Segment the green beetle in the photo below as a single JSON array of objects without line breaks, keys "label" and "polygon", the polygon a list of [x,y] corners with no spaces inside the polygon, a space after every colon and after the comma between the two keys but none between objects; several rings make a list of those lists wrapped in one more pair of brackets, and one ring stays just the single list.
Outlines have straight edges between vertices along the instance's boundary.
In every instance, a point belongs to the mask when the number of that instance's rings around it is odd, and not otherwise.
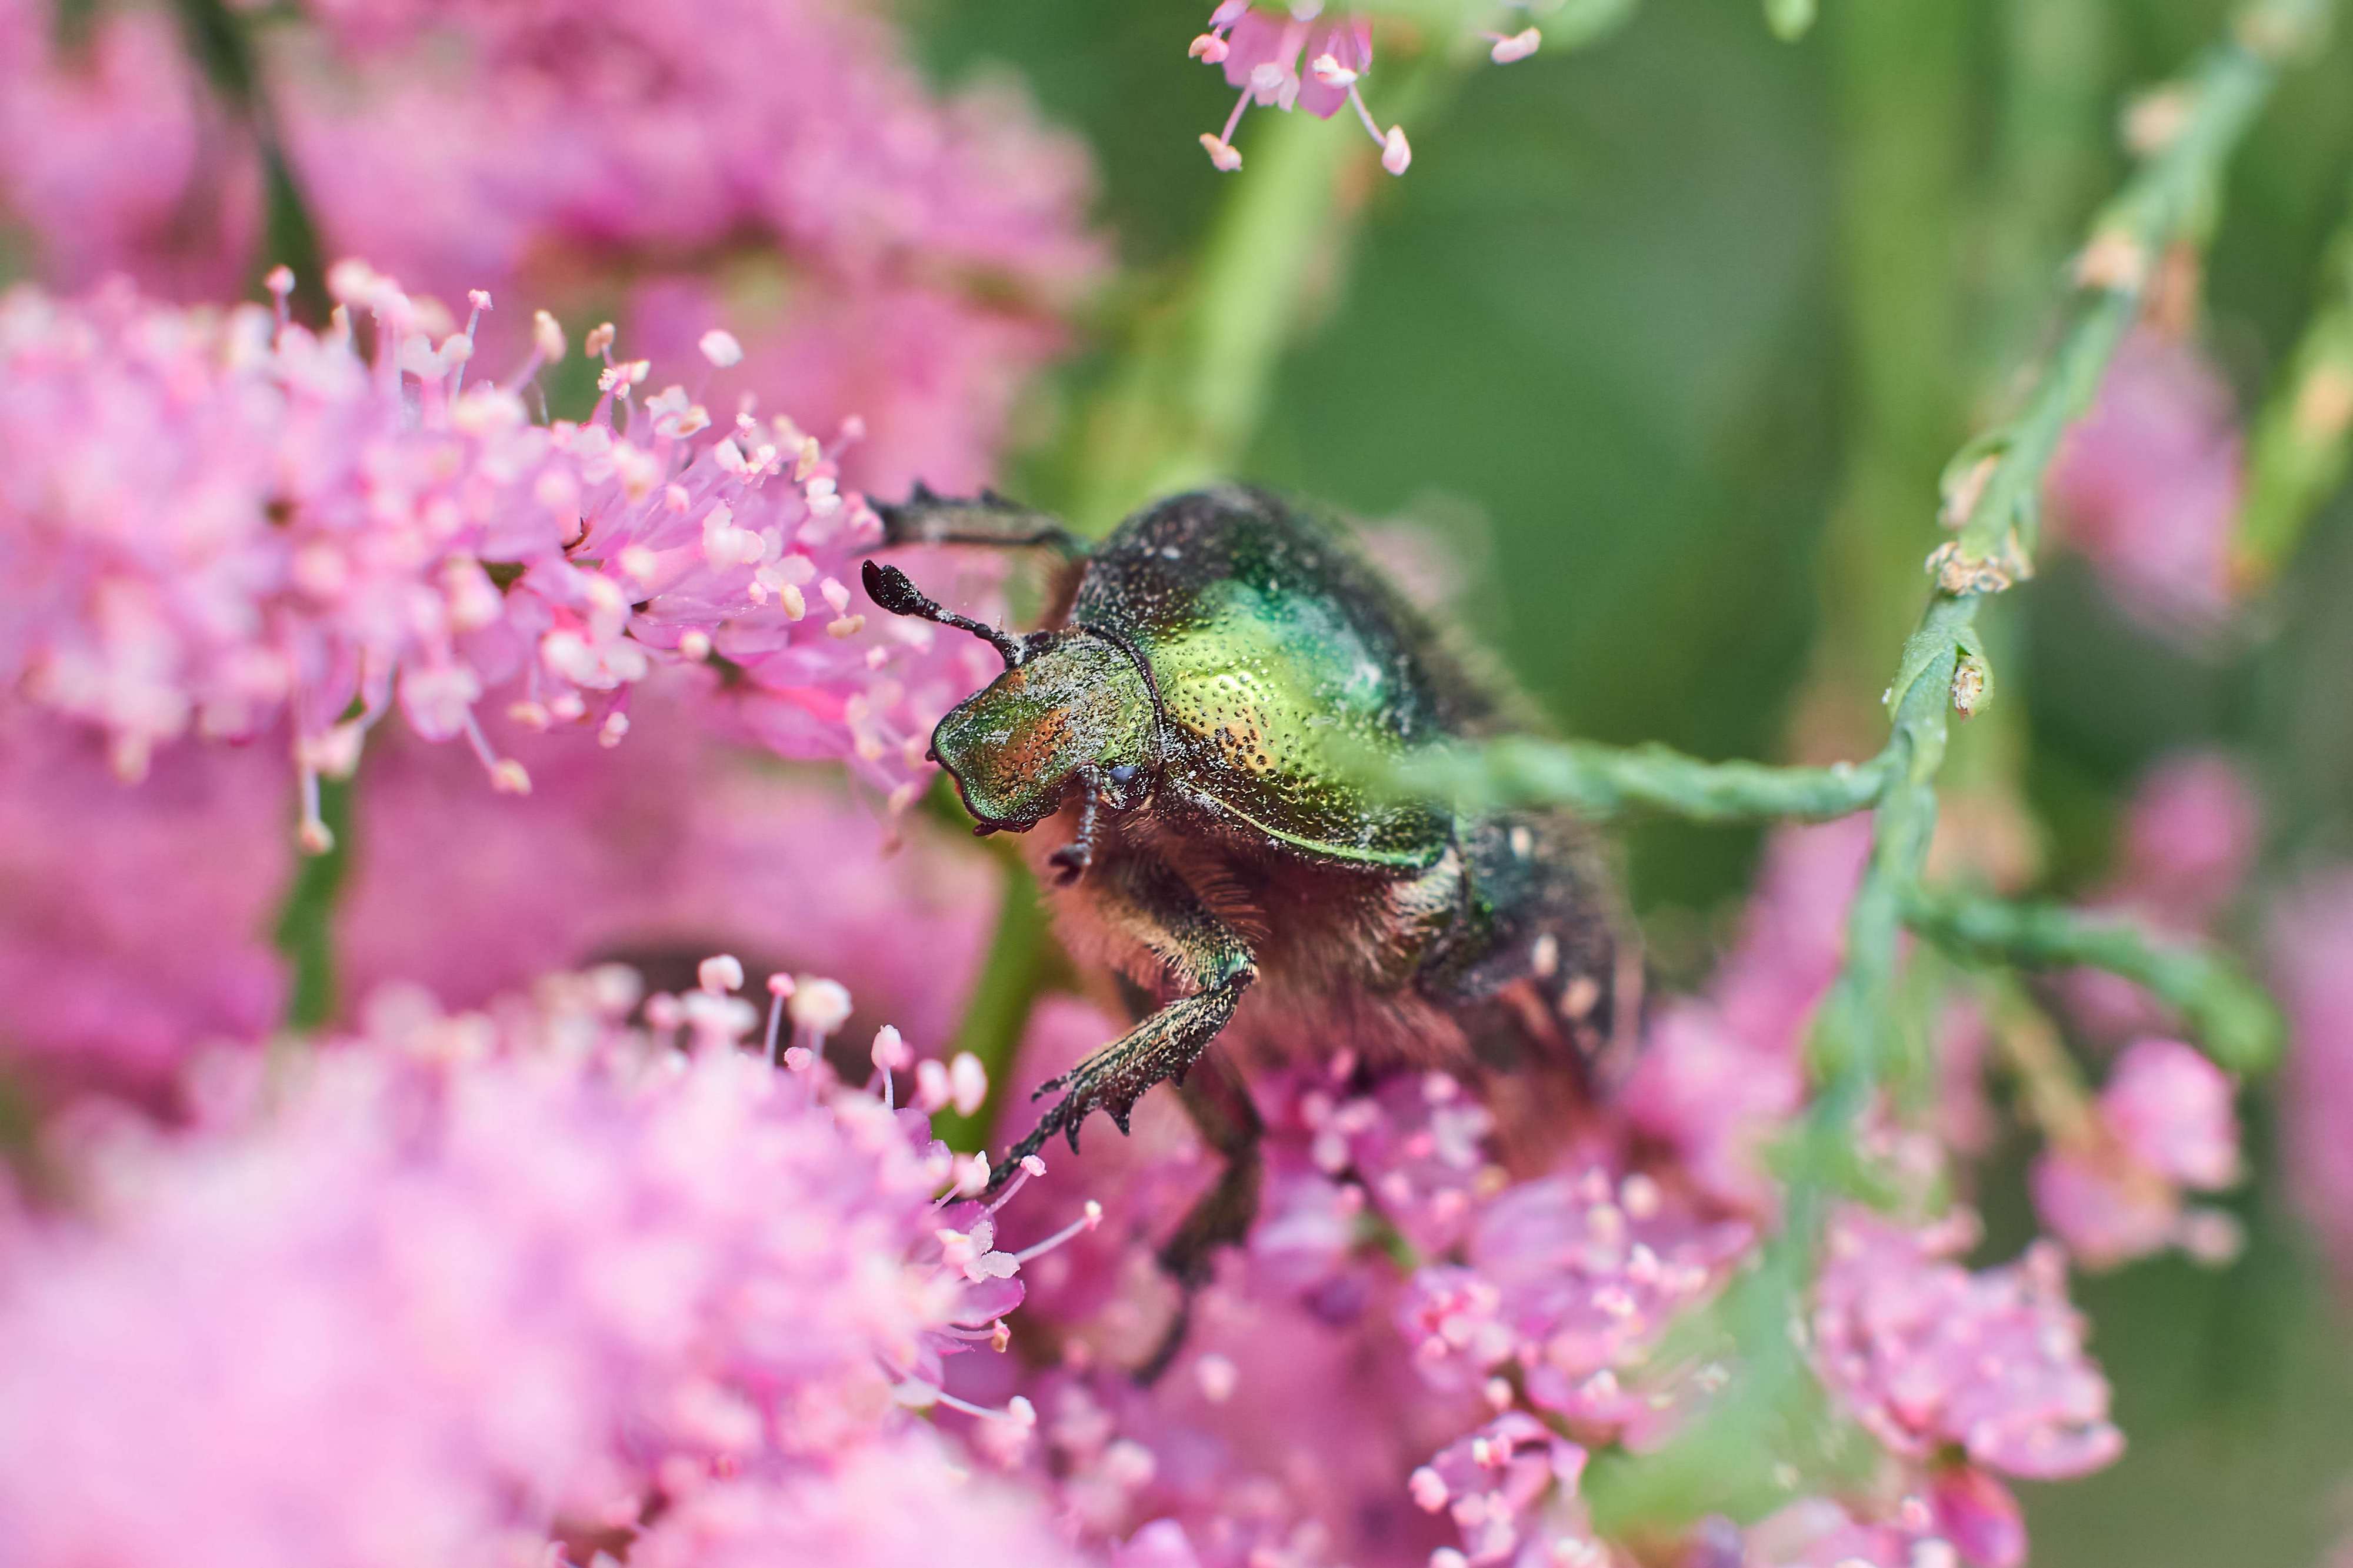
[{"label": "green beetle", "polygon": [[[1060,1131],[1075,1145],[1082,1120],[1101,1106],[1124,1131],[1134,1101],[1155,1084],[1185,1076],[1241,1009],[1242,1035],[1282,1049],[1320,1040],[1469,1072],[1553,1064],[1573,1073],[1614,1033],[1633,998],[1609,883],[1591,838],[1559,813],[1532,812],[1463,819],[1429,804],[1388,799],[1358,782],[1371,759],[1521,727],[1511,703],[1334,531],[1261,489],[1227,486],[1168,499],[1130,518],[1091,552],[1052,521],[996,497],[948,501],[919,488],[905,505],[881,509],[891,542],[1050,545],[1071,560],[1045,628],[1019,637],[944,610],[893,567],[866,563],[865,588],[882,609],[970,631],[996,647],[1007,669],[937,724],[932,748],[983,832],[1030,833],[1074,952],[1118,967],[1148,1007],[1135,1026],[1046,1088],[1061,1095],[997,1170],[1001,1177]],[[1163,1256],[1180,1278],[1200,1274],[1210,1249],[1246,1227],[1256,1188],[1255,1114],[1231,1091],[1187,1094],[1187,1108],[1231,1160],[1228,1179]]]}]

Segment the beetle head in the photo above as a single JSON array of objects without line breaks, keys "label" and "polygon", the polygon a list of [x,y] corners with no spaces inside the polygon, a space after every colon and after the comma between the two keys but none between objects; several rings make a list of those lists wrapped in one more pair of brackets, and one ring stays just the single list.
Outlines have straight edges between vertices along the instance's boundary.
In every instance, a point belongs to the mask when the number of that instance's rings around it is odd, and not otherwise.
[{"label": "beetle head", "polygon": [[990,642],[1008,664],[1003,674],[947,713],[934,731],[932,754],[952,775],[967,808],[985,828],[1024,832],[1060,809],[1076,784],[1091,770],[1103,802],[1118,809],[1138,805],[1148,793],[1157,712],[1154,693],[1134,655],[1121,643],[1086,628],[1033,633],[1022,639],[946,611],[916,590],[900,571],[869,562],[863,574],[870,596],[885,609],[964,629]]},{"label": "beetle head", "polygon": [[954,778],[968,809],[986,826],[1024,831],[1059,810],[1083,770],[1094,769],[1106,803],[1121,807],[1139,802],[1149,785],[1145,776],[1155,728],[1150,693],[1128,653],[1105,638],[1082,631],[1058,635],[944,716],[934,733],[933,753]]}]

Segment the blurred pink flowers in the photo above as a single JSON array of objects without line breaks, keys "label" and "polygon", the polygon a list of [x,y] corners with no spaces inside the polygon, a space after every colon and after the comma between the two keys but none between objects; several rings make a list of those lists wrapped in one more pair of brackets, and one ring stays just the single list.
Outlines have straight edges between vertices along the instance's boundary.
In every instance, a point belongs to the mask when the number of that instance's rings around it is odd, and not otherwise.
[{"label": "blurred pink flowers", "polygon": [[[386,983],[422,983],[450,1005],[478,1006],[545,972],[619,957],[681,984],[693,959],[714,949],[740,952],[762,967],[837,975],[919,1040],[944,1037],[977,966],[997,888],[985,858],[914,823],[901,843],[885,816],[835,782],[794,776],[714,733],[702,700],[673,679],[635,703],[630,742],[608,752],[565,733],[533,733],[496,714],[484,721],[496,746],[529,766],[534,791],[527,800],[485,791],[470,758],[394,730],[372,743],[359,787],[350,878],[336,921],[343,995],[355,1004]],[[135,789],[111,777],[98,737],[19,704],[0,719],[0,1050],[52,1092],[80,1084],[169,1100],[182,1063],[206,1042],[259,1040],[283,1016],[288,973],[269,933],[295,858],[286,830],[294,783],[272,748],[169,747]]]},{"label": "blurred pink flowers", "polygon": [[[347,263],[334,276],[344,306],[373,316],[377,352],[361,356],[346,317],[322,336],[248,308],[220,314],[152,305],[116,287],[76,306],[20,289],[0,303],[0,555],[19,588],[0,621],[0,670],[24,680],[37,701],[106,730],[119,773],[137,778],[156,747],[186,732],[244,739],[290,717],[310,848],[325,847],[308,786],[317,773],[349,773],[366,731],[396,701],[420,735],[466,738],[501,790],[527,791],[528,772],[490,748],[475,708],[496,687],[525,724],[588,721],[609,745],[627,733],[628,691],[661,662],[723,660],[742,722],[786,755],[840,756],[887,789],[911,785],[929,724],[978,678],[967,648],[852,608],[849,559],[879,540],[879,524],[859,499],[838,489],[832,454],[786,419],[740,416],[723,431],[677,385],[637,404],[647,364],[614,362],[600,329],[603,395],[588,423],[534,424],[518,391],[469,373],[471,330],[437,339],[424,329],[427,313],[385,279]],[[565,345],[543,315],[537,348],[511,383],[519,388]],[[733,345],[716,333],[705,352],[724,362]]]},{"label": "blurred pink flowers", "polygon": [[2068,432],[2046,487],[2059,535],[2090,561],[2124,607],[2152,632],[2189,640],[2219,627],[2232,607],[2230,544],[2243,488],[2242,443],[2231,389],[2195,346],[2146,327],[2124,342],[2090,413]]},{"label": "blurred pink flowers", "polygon": [[2353,1138],[2347,1130],[2353,1127],[2353,871],[2340,867],[2313,879],[2281,902],[2267,931],[2273,973],[2291,1025],[2292,1043],[2279,1100],[2288,1175],[2300,1208],[2315,1228],[2342,1286],[2353,1289]]},{"label": "blurred pink flowers", "polygon": [[2236,1223],[2220,1211],[2183,1208],[2182,1190],[2211,1192],[2232,1186],[2241,1177],[2234,1083],[2191,1046],[2174,1040],[2143,1039],[2119,1056],[2095,1103],[2092,1123],[2071,1141],[2054,1142],[2035,1163],[2031,1176],[2037,1209],[2052,1232],[2087,1266],[2104,1268],[2177,1244],[2209,1261],[2226,1261],[2236,1250]]},{"label": "blurred pink flowers", "polygon": [[189,1054],[213,1039],[261,1039],[282,1017],[289,986],[283,965],[269,943],[269,927],[297,856],[286,829],[293,784],[281,758],[255,749],[177,747],[160,754],[146,782],[134,791],[111,776],[101,737],[14,701],[0,702],[0,1047],[13,1074],[36,1074],[47,1088],[99,1087],[149,1095],[167,1089]]},{"label": "blurred pink flowers", "polygon": [[2063,1258],[2052,1244],[2039,1243],[2013,1265],[1974,1273],[1949,1260],[1976,1240],[1975,1218],[1964,1210],[1916,1230],[1856,1209],[1834,1221],[1811,1321],[1816,1364],[1851,1415],[1926,1479],[1927,1505],[1917,1529],[1934,1528],[1978,1568],[2015,1568],[2025,1560],[2025,1538],[2018,1507],[1998,1475],[2045,1480],[2081,1476],[2115,1461],[2125,1440],[2108,1417],[2109,1384],[2083,1349],[2084,1322],[2065,1299]]},{"label": "blurred pink flowers", "polygon": [[[714,987],[648,1005],[697,1045],[681,1056],[620,1023],[638,990],[626,970],[555,978],[484,1014],[444,1014],[415,995],[384,997],[362,1036],[266,1074],[258,1058],[220,1058],[199,1075],[200,1125],[166,1136],[104,1117],[52,1130],[84,1213],[14,1220],[0,1247],[0,1533],[26,1565],[173,1560],[239,1563],[507,1563],[535,1557],[550,1529],[594,1537],[665,1512],[657,1561],[698,1561],[716,1545],[902,1540],[905,1524],[856,1517],[882,1471],[916,1518],[988,1518],[1004,1550],[1027,1538],[1053,1559],[1041,1520],[943,1461],[902,1410],[934,1401],[940,1356],[992,1342],[995,1321],[1019,1300],[1018,1259],[993,1253],[985,1290],[942,1237],[982,1227],[933,1200],[959,1173],[918,1112],[835,1086],[821,1062],[782,1073],[734,1044],[758,1027],[755,1009]],[[818,1040],[827,1016],[796,1010],[796,1037]],[[704,972],[723,985],[741,968],[719,960]],[[989,1420],[1026,1422],[1019,1402]]]},{"label": "blurred pink flowers", "polygon": [[[1084,226],[1091,175],[1082,149],[1042,127],[1018,91],[986,83],[943,100],[926,92],[887,23],[869,10],[813,0],[709,0],[656,15],[598,0],[534,6],[353,1],[317,7],[315,23],[280,17],[248,24],[272,92],[271,118],[330,254],[359,254],[452,305],[475,287],[567,310],[613,315],[640,353],[675,363],[712,327],[733,327],[746,351],[709,389],[724,410],[745,390],[826,427],[860,415],[872,438],[851,460],[854,483],[898,489],[916,476],[957,488],[987,480],[1020,382],[1061,346],[1061,318],[1101,276],[1107,256]],[[117,268],[178,298],[219,297],[260,252],[260,183],[254,138],[215,98],[161,12],[100,4],[70,48],[37,7],[11,5],[0,44],[0,199],[31,221],[47,279],[75,289]],[[484,346],[518,357],[527,339],[517,321]]]}]

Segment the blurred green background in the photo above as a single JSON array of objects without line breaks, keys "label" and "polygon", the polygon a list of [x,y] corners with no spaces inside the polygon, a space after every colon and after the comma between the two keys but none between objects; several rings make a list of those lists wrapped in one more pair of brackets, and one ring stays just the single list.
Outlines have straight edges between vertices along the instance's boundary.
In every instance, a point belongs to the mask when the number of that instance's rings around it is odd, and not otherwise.
[{"label": "blurred green background", "polygon": [[[1859,754],[1879,743],[1875,698],[1919,603],[1938,468],[2045,338],[2068,253],[2126,166],[2116,126],[2131,90],[2175,72],[2225,24],[2225,7],[2196,0],[1831,0],[1809,37],[1782,45],[1742,0],[1651,0],[1602,40],[1471,75],[1451,102],[1408,120],[1417,159],[1406,178],[1368,177],[1362,225],[1302,320],[1245,472],[1374,519],[1411,513],[1441,528],[1471,571],[1462,612],[1569,731],[1604,741],[1658,740],[1706,755],[1789,756],[1795,731]],[[2353,1518],[2353,1321],[2328,1298],[2279,1194],[2250,1194],[2248,1255],[2226,1272],[2155,1262],[2080,1285],[2133,1450],[2108,1473],[2031,1495],[2038,1563],[2306,1568]],[[2227,743],[2256,765],[2274,825],[2268,874],[2353,847],[2352,507],[2338,497],[2245,636],[2189,654],[2137,632],[2078,565],[2054,561],[1998,629],[2005,716],[1962,732],[1954,774],[2013,769],[2042,825],[2045,886],[2063,893],[2098,875],[2121,795],[2153,759],[2183,744]],[[1231,105],[1222,80],[1182,54],[1207,5],[1090,0],[929,0],[913,14],[943,75],[1009,68],[1099,153],[1105,214],[1141,290],[1180,268],[1229,189],[1196,142]],[[2326,57],[2291,77],[2233,168],[2208,281],[2206,342],[2252,409],[2277,374],[2310,302],[2322,248],[2353,198],[2353,27],[2342,27]],[[1694,971],[1747,879],[1756,835],[1661,826],[1631,843],[1634,889],[1666,973]],[[1035,452],[1012,476],[1038,500],[1067,505],[1073,410],[1100,382],[1117,301],[1098,340],[1030,413]],[[2029,1228],[2015,1149],[1986,1175],[1990,1254],[2013,1253]],[[1236,139],[1248,157],[1273,123],[1260,111]],[[1366,81],[1379,113],[1384,63]]]}]

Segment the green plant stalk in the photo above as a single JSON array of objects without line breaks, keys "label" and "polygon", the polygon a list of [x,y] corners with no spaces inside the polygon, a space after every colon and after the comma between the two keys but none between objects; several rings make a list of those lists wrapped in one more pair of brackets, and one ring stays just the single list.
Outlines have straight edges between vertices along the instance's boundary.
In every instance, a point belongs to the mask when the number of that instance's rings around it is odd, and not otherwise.
[{"label": "green plant stalk", "polygon": [[2294,552],[2313,517],[2343,483],[2353,459],[2353,210],[2328,246],[2316,309],[2293,354],[2287,374],[2257,419],[2251,447],[2248,491],[2234,543],[2234,569],[2242,584],[2256,586],[2271,583]]},{"label": "green plant stalk", "polygon": [[1077,426],[1086,452],[1072,487],[1071,525],[1097,537],[1146,500],[1229,472],[1257,427],[1271,389],[1276,367],[1306,309],[1318,256],[1335,245],[1338,176],[1346,162],[1362,150],[1337,127],[1302,114],[1260,112],[1227,198],[1181,293],[1141,324],[1124,373]]},{"label": "green plant stalk", "polygon": [[[220,100],[248,127],[261,160],[266,201],[263,247],[252,270],[256,283],[277,264],[288,266],[296,278],[292,301],[311,318],[323,320],[327,309],[323,263],[316,226],[283,148],[247,23],[218,0],[175,0],[185,45]],[[351,806],[350,781],[320,779],[320,815],[333,837],[326,852],[301,858],[272,930],[273,945],[287,958],[292,972],[285,1025],[297,1034],[316,1030],[332,1020],[339,999],[332,928],[335,903],[348,877]]]},{"label": "green plant stalk", "polygon": [[289,1029],[301,1034],[321,1028],[332,1020],[340,999],[332,928],[335,906],[348,876],[352,823],[352,783],[346,780],[322,777],[319,783],[320,813],[333,839],[325,852],[301,856],[272,933],[273,944],[287,959],[293,973],[285,1023]]},{"label": "green plant stalk", "polygon": [[971,1052],[989,1069],[987,1100],[968,1116],[946,1107],[934,1115],[934,1133],[961,1153],[987,1149],[1010,1091],[1013,1058],[1035,1005],[1055,966],[1058,954],[1037,883],[1016,854],[999,855],[1002,881],[997,916],[987,952],[949,1053]]},{"label": "green plant stalk", "polygon": [[1778,767],[1740,761],[1712,763],[1688,757],[1658,744],[1620,748],[1583,742],[1511,737],[1474,749],[1450,748],[1413,757],[1383,771],[1386,785],[1414,796],[1450,800],[1460,813],[1473,814],[1530,804],[1564,804],[1596,820],[1651,812],[1710,823],[1834,818],[1870,807],[1881,795],[1889,763],[1885,757],[1819,768]]},{"label": "green plant stalk", "polygon": [[2128,921],[2054,905],[2025,903],[1915,889],[1905,903],[1905,921],[1914,931],[1964,960],[2029,969],[2092,967],[2119,975],[2147,989],[2179,1016],[2199,1044],[2221,1066],[2233,1072],[2255,1076],[2274,1068],[2284,1047],[2286,1026],[2267,994],[2235,963],[2208,947],[2159,941]]},{"label": "green plant stalk", "polygon": [[[1660,1449],[1595,1468],[1588,1487],[1597,1520],[1620,1534],[1722,1511],[1750,1518],[1769,1500],[1806,1487],[1802,1453],[1753,1441],[1780,1418],[1820,1402],[1808,1369],[1790,1331],[1834,1201],[1871,1194],[1854,1148],[1855,1122],[1905,1059],[1897,994],[1900,936],[1916,895],[1936,816],[1936,777],[1945,756],[1953,675],[1960,658],[1978,647],[1973,625],[1982,599],[2030,572],[2042,481],[2064,426],[2087,405],[2116,347],[2136,318],[2149,267],[2110,273],[2096,284],[2013,421],[1963,449],[1947,470],[1948,488],[1973,475],[1981,481],[1954,551],[1962,575],[1941,579],[1917,629],[1906,642],[1887,699],[1893,713],[1885,787],[1874,808],[1873,847],[1847,921],[1847,956],[1818,1015],[1808,1047],[1815,1097],[1783,1149],[1784,1218],[1758,1268],[1737,1282],[1716,1310],[1732,1339],[1739,1376],[1716,1410]],[[2310,0],[2273,0],[2243,14],[2232,39],[2210,53],[2192,81],[2190,118],[2170,144],[2142,168],[2094,226],[2094,242],[2135,247],[2151,264],[2189,226],[2275,77],[2278,57],[2320,18]]]}]

